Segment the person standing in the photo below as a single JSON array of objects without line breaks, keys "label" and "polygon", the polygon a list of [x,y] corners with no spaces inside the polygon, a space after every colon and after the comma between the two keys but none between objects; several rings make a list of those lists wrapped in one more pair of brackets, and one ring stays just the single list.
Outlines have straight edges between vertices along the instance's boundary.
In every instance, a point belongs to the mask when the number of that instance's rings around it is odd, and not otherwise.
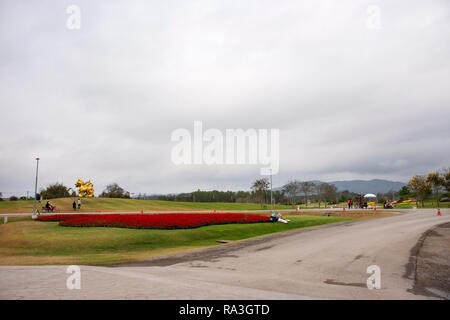
[{"label": "person standing", "polygon": [[77,206],[75,201],[73,201],[73,210],[76,211]]},{"label": "person standing", "polygon": [[77,201],[78,205],[78,210],[82,209],[81,208],[81,200],[80,197]]}]

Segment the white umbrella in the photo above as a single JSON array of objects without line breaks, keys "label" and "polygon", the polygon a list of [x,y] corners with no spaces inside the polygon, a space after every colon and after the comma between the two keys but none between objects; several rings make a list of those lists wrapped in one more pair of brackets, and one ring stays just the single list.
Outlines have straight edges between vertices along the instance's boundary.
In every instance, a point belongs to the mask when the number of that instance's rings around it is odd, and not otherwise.
[{"label": "white umbrella", "polygon": [[376,198],[376,195],[372,194],[369,193],[369,194],[364,195],[364,198]]},{"label": "white umbrella", "polygon": [[364,195],[364,198],[375,198],[375,206],[374,206],[376,209],[377,197],[377,196],[373,194],[369,194],[371,193]]}]

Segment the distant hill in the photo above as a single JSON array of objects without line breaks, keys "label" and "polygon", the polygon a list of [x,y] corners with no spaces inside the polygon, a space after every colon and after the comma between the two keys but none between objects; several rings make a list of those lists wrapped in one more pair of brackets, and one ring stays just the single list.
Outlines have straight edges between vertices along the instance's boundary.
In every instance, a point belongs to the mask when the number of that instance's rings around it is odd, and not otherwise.
[{"label": "distant hill", "polygon": [[327,182],[336,186],[338,191],[342,191],[347,190],[351,192],[360,193],[375,193],[373,194],[382,193],[386,193],[392,190],[395,191],[399,191],[407,183],[386,180],[380,179],[375,179],[371,180],[359,180],[337,181]]},{"label": "distant hill", "polygon": [[[379,179],[375,179],[371,180],[356,180],[334,181],[327,182],[327,183],[335,185],[338,191],[343,191],[347,190],[353,192],[361,194],[372,193],[376,194],[379,193],[387,193],[392,190],[399,191],[406,183],[387,180]],[[275,188],[275,190],[282,190],[282,186],[278,188]],[[312,181],[316,183],[320,181]]]}]

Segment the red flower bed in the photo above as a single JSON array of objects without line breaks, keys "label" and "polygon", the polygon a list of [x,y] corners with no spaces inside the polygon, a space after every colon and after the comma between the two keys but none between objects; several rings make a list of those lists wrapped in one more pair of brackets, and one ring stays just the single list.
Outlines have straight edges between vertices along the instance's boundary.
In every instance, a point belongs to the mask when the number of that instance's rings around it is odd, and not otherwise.
[{"label": "red flower bed", "polygon": [[82,217],[91,216],[88,214],[56,214],[52,215],[40,216],[35,220],[42,221],[64,221]]},{"label": "red flower bed", "polygon": [[38,220],[43,221],[60,221],[59,225],[63,226],[84,227],[114,227],[137,228],[166,229],[174,229],[191,228],[209,225],[237,223],[246,223],[269,222],[269,217],[265,216],[249,214],[230,213],[208,214],[178,214],[171,213],[167,214],[94,214],[62,215],[58,215],[39,217]]}]

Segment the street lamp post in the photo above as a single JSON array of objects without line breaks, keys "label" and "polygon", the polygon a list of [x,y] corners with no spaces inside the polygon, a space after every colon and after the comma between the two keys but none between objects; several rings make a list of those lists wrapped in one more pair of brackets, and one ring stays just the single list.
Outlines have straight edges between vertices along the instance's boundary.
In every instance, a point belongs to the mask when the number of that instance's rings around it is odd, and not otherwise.
[{"label": "street lamp post", "polygon": [[37,210],[36,205],[37,190],[38,176],[38,172],[39,162],[40,158],[36,158],[37,163],[36,172],[35,186],[34,199],[34,207],[33,216],[36,216],[36,208]]}]

